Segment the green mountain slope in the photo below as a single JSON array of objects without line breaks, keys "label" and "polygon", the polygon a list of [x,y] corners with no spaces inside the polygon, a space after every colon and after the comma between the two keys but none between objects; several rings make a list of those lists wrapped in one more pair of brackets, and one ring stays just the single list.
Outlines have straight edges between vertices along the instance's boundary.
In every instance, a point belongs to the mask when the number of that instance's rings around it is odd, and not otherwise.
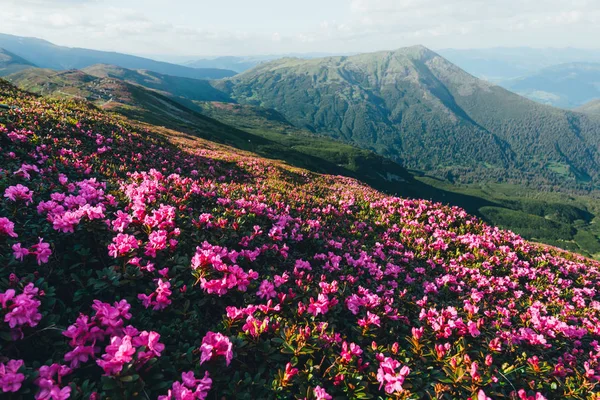
[{"label": "green mountain slope", "polygon": [[203,69],[199,68],[192,68],[125,54],[78,48],[72,48],[56,45],[47,41],[35,38],[22,37],[0,33],[0,47],[28,60],[42,68],[60,70],[79,69],[100,63],[117,65],[126,68],[151,70],[159,73],[197,79],[218,79],[235,75],[235,71],[212,68]]},{"label": "green mountain slope", "polygon": [[589,102],[577,108],[576,111],[580,112],[585,113],[600,115],[600,99],[596,99]]},{"label": "green mountain slope", "polygon": [[527,76],[505,82],[503,86],[522,95],[545,104],[561,107],[570,108],[580,106],[591,100],[600,97],[600,63],[568,63],[546,68]]},{"label": "green mountain slope", "polygon": [[131,70],[112,65],[102,64],[98,64],[82,69],[82,71],[90,75],[102,78],[116,78],[132,84],[137,84],[160,92],[166,95],[180,97],[191,100],[206,101],[230,101],[229,97],[222,92],[212,87],[208,81],[167,75],[147,70]]},{"label": "green mountain slope", "polygon": [[26,69],[31,68],[36,66],[28,61],[4,49],[0,48],[0,76],[4,76]]},{"label": "green mountain slope", "polygon": [[226,80],[213,82],[215,86],[231,95],[238,102],[276,109],[294,125],[350,142],[396,160],[408,167],[428,171],[440,176],[496,180],[535,181],[541,185],[569,184],[573,186],[593,180],[595,185],[600,172],[600,119],[543,106],[471,76],[435,53],[421,46],[348,57],[332,57],[312,60],[284,59],[260,65],[249,71]]},{"label": "green mountain slope", "polygon": [[[102,108],[117,112],[132,119],[194,135],[213,141],[233,146],[242,150],[247,150],[268,158],[283,160],[294,166],[310,169],[314,172],[343,175],[357,178],[381,189],[409,196],[415,196],[421,193],[433,192],[417,181],[401,166],[374,153],[326,138],[319,138],[305,132],[302,136],[292,137],[296,146],[290,145],[291,135],[278,131],[274,125],[262,130],[248,131],[233,127],[201,114],[158,92],[114,78],[99,78],[77,70],[58,72],[50,70],[34,69],[20,72],[7,77],[9,81],[22,89],[36,93],[59,98],[78,98],[90,101]],[[194,107],[201,110],[200,101]]]}]

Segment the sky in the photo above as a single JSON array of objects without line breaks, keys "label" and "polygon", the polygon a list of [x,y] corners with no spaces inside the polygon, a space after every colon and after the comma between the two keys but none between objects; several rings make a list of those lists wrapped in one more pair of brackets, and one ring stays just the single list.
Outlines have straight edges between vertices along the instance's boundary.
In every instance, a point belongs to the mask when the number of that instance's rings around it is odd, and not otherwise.
[{"label": "sky", "polygon": [[600,35],[600,0],[212,0],[0,0],[1,25],[0,32],[42,38],[59,45],[115,51],[139,55],[194,56],[250,55],[304,53],[351,53],[392,49],[419,44],[435,49],[461,48],[515,47],[520,46],[598,48]]}]

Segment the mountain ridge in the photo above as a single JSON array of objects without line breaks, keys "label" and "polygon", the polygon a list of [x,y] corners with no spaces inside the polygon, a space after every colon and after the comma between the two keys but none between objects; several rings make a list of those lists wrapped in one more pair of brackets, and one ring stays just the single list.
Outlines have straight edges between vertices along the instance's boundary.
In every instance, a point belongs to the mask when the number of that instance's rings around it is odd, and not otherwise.
[{"label": "mountain ridge", "polygon": [[504,82],[503,87],[542,103],[564,108],[576,108],[596,98],[600,98],[600,62],[595,63],[589,62],[572,62],[551,66],[524,77]]},{"label": "mountain ridge", "polygon": [[0,47],[0,77],[8,75],[21,70],[36,67],[34,64],[23,58],[7,50]]},{"label": "mountain ridge", "polygon": [[0,33],[0,48],[3,48],[31,62],[40,67],[58,70],[80,69],[99,63],[115,64],[125,68],[134,69],[146,69],[165,74],[197,79],[217,79],[235,75],[235,71],[216,69],[199,69],[173,64],[116,52],[105,51],[59,46],[42,39],[27,37],[22,37]]},{"label": "mountain ridge", "polygon": [[[395,50],[341,57],[330,57],[312,60],[284,59],[262,64],[246,72],[213,84],[233,97],[236,101],[275,109],[297,126],[321,133],[332,131],[335,138],[355,143],[401,162],[407,167],[426,170],[439,169],[469,170],[473,168],[501,176],[504,169],[511,168],[518,175],[526,172],[532,176],[541,173],[548,179],[559,181],[565,175],[574,182],[583,182],[598,174],[600,138],[595,134],[600,128],[600,119],[543,106],[469,74],[424,46],[414,46]],[[530,171],[523,165],[533,160],[537,165]],[[485,163],[489,164],[486,171],[480,166]]]}]

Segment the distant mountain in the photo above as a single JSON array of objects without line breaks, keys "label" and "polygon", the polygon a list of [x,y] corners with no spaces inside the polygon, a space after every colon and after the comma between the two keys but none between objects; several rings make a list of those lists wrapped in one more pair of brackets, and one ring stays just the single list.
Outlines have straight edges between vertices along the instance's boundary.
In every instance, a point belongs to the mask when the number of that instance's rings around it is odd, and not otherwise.
[{"label": "distant mountain", "polygon": [[600,98],[600,63],[569,63],[546,68],[525,77],[504,82],[503,87],[542,103],[559,107],[570,108],[580,106],[593,99]]},{"label": "distant mountain", "polygon": [[0,77],[4,76],[26,69],[35,67],[35,65],[28,61],[4,49],[0,48]]},{"label": "distant mountain", "polygon": [[98,64],[82,69],[83,72],[96,77],[105,78],[114,78],[122,80],[126,82],[143,86],[160,92],[165,95],[179,97],[190,100],[201,101],[230,101],[229,97],[222,92],[216,89],[206,80],[202,80],[172,76],[146,70],[132,70],[112,65]]},{"label": "distant mountain", "polygon": [[185,62],[184,65],[196,68],[219,68],[232,70],[240,73],[248,70],[262,63],[284,58],[295,57],[303,59],[309,59],[320,58],[334,55],[334,54],[316,53],[300,53],[298,54],[263,55],[253,56],[247,56],[243,57],[237,56],[229,56],[210,58],[206,58]]},{"label": "distant mountain", "polygon": [[462,49],[447,49],[437,50],[439,54],[469,73],[483,79],[500,84],[505,81],[529,75],[541,69],[560,64],[579,62],[600,62],[600,49],[550,48],[537,48],[519,47],[515,48]]},{"label": "distant mountain", "polygon": [[184,65],[195,68],[218,68],[232,70],[240,73],[252,68],[260,63],[278,58],[277,56],[269,57],[244,57],[227,56],[223,57],[220,57],[208,59],[202,59],[186,62]]},{"label": "distant mountain", "polygon": [[519,182],[538,181],[548,184],[587,184],[600,178],[600,119],[537,104],[499,87],[473,77],[437,54],[421,46],[348,57],[332,57],[312,60],[284,59],[260,65],[249,71],[226,80],[212,82],[215,86],[229,94],[239,102],[275,109],[296,126],[349,142],[391,158],[410,168],[428,171],[452,179],[514,179]]},{"label": "distant mountain", "polygon": [[20,37],[6,34],[0,34],[0,47],[5,49],[35,64],[39,67],[58,70],[81,69],[96,64],[110,64],[132,69],[143,69],[174,76],[198,79],[218,79],[235,75],[235,71],[212,68],[204,69],[192,68],[119,53],[67,47],[55,45],[47,41],[35,38]]},{"label": "distant mountain", "polygon": [[584,113],[595,114],[600,115],[600,99],[596,99],[589,102],[575,109],[576,111]]}]

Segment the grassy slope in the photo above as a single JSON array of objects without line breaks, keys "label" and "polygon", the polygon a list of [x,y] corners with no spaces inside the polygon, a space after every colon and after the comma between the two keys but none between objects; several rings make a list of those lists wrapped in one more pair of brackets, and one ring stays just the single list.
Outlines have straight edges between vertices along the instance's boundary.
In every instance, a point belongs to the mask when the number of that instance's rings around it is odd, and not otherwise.
[{"label": "grassy slope", "polygon": [[[454,185],[444,181],[423,175],[415,172],[416,182],[409,188],[401,188],[399,182],[392,180],[370,180],[370,184],[383,191],[430,199],[448,204],[458,205],[494,224],[514,231],[528,238],[600,258],[600,227],[597,223],[597,215],[600,215],[600,208],[595,198],[588,196],[574,196],[557,193],[544,193],[510,184]],[[339,152],[328,138],[317,137],[309,132],[294,127],[280,114],[274,111],[246,105],[205,102],[199,104],[203,113],[225,123],[266,138],[270,138],[309,155],[320,155],[337,163],[343,162],[349,154],[356,154],[353,164],[349,168],[357,172],[364,182],[368,176],[377,173],[379,165],[369,163],[370,157],[361,158],[359,154],[375,156],[371,153],[340,144]]]},{"label": "grassy slope", "polygon": [[134,84],[140,85],[160,92],[165,95],[174,96],[186,99],[204,101],[208,100],[225,101],[230,101],[229,97],[222,92],[212,87],[208,81],[167,75],[147,70],[132,70],[118,67],[113,65],[99,64],[82,69],[82,71],[90,75],[101,78],[116,78]]}]

